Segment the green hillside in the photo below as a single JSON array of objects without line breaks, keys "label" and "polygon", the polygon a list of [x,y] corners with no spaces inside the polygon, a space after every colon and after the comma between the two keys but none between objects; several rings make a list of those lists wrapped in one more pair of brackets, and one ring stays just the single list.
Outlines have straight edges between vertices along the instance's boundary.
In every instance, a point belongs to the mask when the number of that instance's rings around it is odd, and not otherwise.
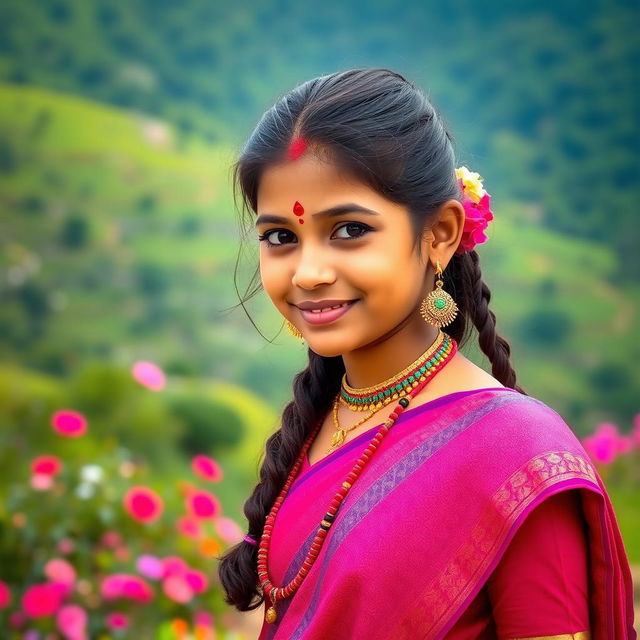
[{"label": "green hillside", "polygon": [[[239,242],[228,175],[234,148],[208,145],[194,138],[182,147],[171,125],[79,97],[31,87],[0,86],[0,132],[8,143],[0,187],[3,220],[1,269],[6,273],[0,304],[1,359],[64,376],[86,358],[97,357],[127,365],[136,358],[156,360],[169,372],[233,380],[263,397],[278,411],[289,398],[291,375],[305,364],[305,350],[285,333],[269,344],[258,334],[241,309],[227,310],[238,302],[232,276]],[[610,278],[620,266],[618,254],[604,245],[547,231],[522,215],[526,202],[495,199],[497,217],[482,255],[485,278],[493,292],[492,304],[498,320],[498,331],[512,343],[514,363],[524,389],[554,405],[580,431],[591,431],[597,418],[619,419],[624,430],[637,407],[633,391],[640,381],[635,363],[640,351],[633,327],[640,296],[637,284],[610,285]],[[281,319],[263,294],[247,306],[264,335],[271,339],[280,328]],[[243,256],[238,278],[240,293],[257,264],[257,251]],[[483,354],[467,350],[468,355],[487,368]]]}]

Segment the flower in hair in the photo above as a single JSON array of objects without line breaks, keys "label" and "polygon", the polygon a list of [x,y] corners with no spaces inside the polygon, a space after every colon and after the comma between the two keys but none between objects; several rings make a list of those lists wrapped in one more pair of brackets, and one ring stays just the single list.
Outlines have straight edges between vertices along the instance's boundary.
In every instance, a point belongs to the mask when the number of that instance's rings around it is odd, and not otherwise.
[{"label": "flower in hair", "polygon": [[491,196],[484,190],[481,176],[476,172],[469,171],[467,167],[463,166],[455,169],[455,174],[463,193],[463,206],[465,210],[465,219],[463,233],[459,246],[456,250],[456,254],[463,254],[474,249],[476,245],[484,243],[488,239],[484,232],[489,222],[495,217],[490,209],[490,202]]}]

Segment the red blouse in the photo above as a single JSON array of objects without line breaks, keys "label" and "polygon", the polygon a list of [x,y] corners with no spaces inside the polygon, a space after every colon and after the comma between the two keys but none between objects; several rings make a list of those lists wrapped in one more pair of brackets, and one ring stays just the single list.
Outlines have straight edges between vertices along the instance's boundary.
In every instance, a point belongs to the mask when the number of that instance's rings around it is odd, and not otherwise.
[{"label": "red blouse", "polygon": [[529,514],[514,536],[500,561],[481,590],[446,636],[447,640],[531,638],[535,636],[552,636],[589,631],[588,555],[586,523],[581,511],[579,490],[565,490],[546,499]]}]

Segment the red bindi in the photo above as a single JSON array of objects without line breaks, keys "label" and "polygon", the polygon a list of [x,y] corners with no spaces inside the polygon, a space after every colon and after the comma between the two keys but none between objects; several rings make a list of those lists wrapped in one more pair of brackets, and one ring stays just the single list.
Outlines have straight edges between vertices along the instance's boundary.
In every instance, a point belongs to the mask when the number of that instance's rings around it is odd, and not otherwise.
[{"label": "red bindi", "polygon": [[[302,205],[297,201],[296,201],[293,206],[293,213],[297,216],[302,216],[304,213],[304,209]],[[303,225],[304,221],[302,218],[299,218],[299,223]]]}]

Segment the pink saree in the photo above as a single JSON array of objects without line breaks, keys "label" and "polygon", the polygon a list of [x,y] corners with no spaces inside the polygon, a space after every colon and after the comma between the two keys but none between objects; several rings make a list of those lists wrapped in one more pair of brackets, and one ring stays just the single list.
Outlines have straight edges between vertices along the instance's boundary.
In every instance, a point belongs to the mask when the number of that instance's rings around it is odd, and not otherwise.
[{"label": "pink saree", "polygon": [[[577,489],[588,540],[588,599],[591,640],[635,639],[631,572],[615,515],[603,482],[576,436],[557,412],[538,400],[501,386],[453,393],[404,411],[398,419],[343,501],[314,565],[293,597],[277,603],[278,621],[264,624],[258,640],[439,640],[446,637],[484,587],[517,532],[534,509],[556,493]],[[278,586],[288,583],[297,572],[334,493],[378,427],[373,427],[316,463],[303,465],[274,522],[268,569],[271,580]]]}]

